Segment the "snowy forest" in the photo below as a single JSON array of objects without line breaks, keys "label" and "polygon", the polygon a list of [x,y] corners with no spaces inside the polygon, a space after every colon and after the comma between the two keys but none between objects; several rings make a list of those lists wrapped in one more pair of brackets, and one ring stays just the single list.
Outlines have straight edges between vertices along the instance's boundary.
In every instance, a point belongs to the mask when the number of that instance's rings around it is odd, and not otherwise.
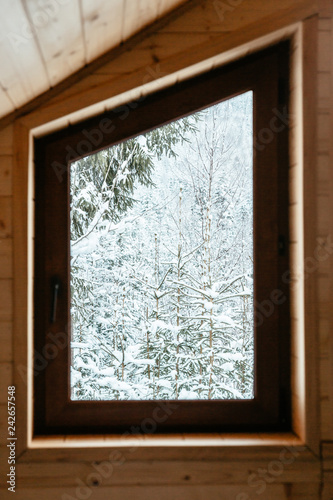
[{"label": "snowy forest", "polygon": [[249,399],[253,397],[253,174],[252,92],[246,92],[201,111],[72,163],[70,168],[71,220],[71,399],[76,400]]}]

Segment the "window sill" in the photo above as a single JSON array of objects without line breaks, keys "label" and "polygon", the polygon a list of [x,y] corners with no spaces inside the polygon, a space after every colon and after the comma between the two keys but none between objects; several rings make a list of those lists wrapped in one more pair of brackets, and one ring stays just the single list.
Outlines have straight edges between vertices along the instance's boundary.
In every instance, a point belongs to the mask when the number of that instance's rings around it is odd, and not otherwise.
[{"label": "window sill", "polygon": [[[91,436],[59,436],[55,438],[38,438],[31,441],[28,448],[18,459],[18,469],[24,474],[25,468],[29,467],[29,476],[38,478],[41,488],[66,484],[66,488],[77,487],[78,481],[83,485],[126,487],[141,485],[149,487],[189,485],[196,486],[207,484],[216,485],[242,485],[242,491],[248,491],[249,495],[259,490],[259,485],[268,485],[274,482],[276,489],[284,488],[285,483],[317,483],[320,479],[320,459],[309,450],[298,437],[291,433],[279,434],[195,435],[190,434],[163,436],[156,435],[117,437],[108,435],[98,438]],[[47,470],[51,467],[57,467],[57,478],[50,478],[47,473],[43,476],[43,469]],[[60,478],[65,480],[60,484]]]}]

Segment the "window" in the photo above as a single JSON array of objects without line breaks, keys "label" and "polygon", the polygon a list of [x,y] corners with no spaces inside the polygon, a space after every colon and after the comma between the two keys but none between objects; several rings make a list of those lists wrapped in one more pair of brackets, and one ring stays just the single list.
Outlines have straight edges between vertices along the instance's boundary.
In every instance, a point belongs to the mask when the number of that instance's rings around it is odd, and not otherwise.
[{"label": "window", "polygon": [[[221,432],[227,430],[288,430],[290,425],[289,313],[288,286],[281,277],[289,267],[288,242],[288,131],[286,116],[288,101],[288,44],[283,44],[205,74],[61,131],[35,141],[36,182],[35,187],[35,366],[47,351],[48,362],[35,378],[34,430],[36,434],[65,433],[119,433],[140,425],[146,419],[156,419],[158,432]],[[186,246],[181,207],[184,195],[190,192],[178,182],[173,194],[169,189],[161,205],[176,197],[172,210],[179,218],[169,217],[179,231],[172,244],[178,251],[163,254],[162,268],[157,271],[159,246],[157,230],[146,238],[156,238],[155,254],[150,255],[158,288],[174,274],[172,283],[207,311],[194,318],[195,322],[179,324],[181,292],[175,291],[175,315],[172,319],[170,302],[159,316],[155,306],[153,328],[165,329],[165,315],[169,316],[177,338],[174,371],[159,365],[166,375],[158,383],[152,382],[157,358],[149,351],[150,339],[146,339],[145,356],[141,356],[141,381],[146,380],[144,394],[133,384],[125,384],[126,366],[132,366],[131,373],[136,374],[133,351],[127,351],[133,363],[124,364],[123,338],[113,339],[113,346],[100,346],[114,362],[106,374],[122,382],[106,396],[92,393],[84,379],[75,388],[75,377],[80,378],[80,368],[90,364],[82,355],[79,367],[74,360],[89,335],[103,335],[103,323],[113,324],[113,333],[118,331],[114,321],[115,302],[111,296],[116,286],[119,308],[134,310],[134,303],[142,311],[151,285],[140,270],[140,261],[133,260],[129,271],[116,266],[117,255],[126,251],[120,244],[111,271],[113,283],[105,291],[100,287],[98,300],[110,304],[111,313],[102,312],[94,323],[96,330],[89,332],[89,321],[82,320],[89,312],[89,299],[86,314],[80,314],[87,298],[77,292],[84,288],[82,274],[77,272],[77,256],[83,256],[82,247],[93,242],[86,237],[99,222],[103,221],[105,233],[122,223],[120,213],[139,218],[143,213],[127,213],[126,204],[132,205],[131,176],[122,162],[107,185],[112,189],[116,175],[123,177],[130,187],[127,192],[128,204],[120,192],[107,226],[100,213],[93,209],[90,222],[76,216],[81,210],[75,194],[77,172],[92,164],[91,154],[117,155],[118,149],[141,144],[141,150],[149,140],[157,151],[168,149],[156,137],[173,139],[171,130],[179,125],[194,128],[207,113],[215,113],[214,120],[226,127],[239,108],[241,101],[248,111],[241,116],[249,125],[241,133],[233,123],[235,140],[231,141],[234,161],[251,163],[251,176],[244,178],[245,194],[252,199],[243,216],[253,223],[253,238],[245,240],[254,250],[248,253],[253,259],[252,267],[248,267],[247,278],[253,278],[253,289],[240,295],[250,297],[250,327],[254,346],[253,365],[254,381],[247,392],[233,391],[218,390],[218,371],[213,372],[212,366],[222,366],[226,372],[234,369],[220,343],[206,347],[206,367],[201,376],[192,376],[192,387],[180,387],[181,359],[192,356],[199,372],[204,363],[200,343],[200,327],[206,321],[214,299],[221,291],[221,282],[213,288],[212,280],[198,290],[180,272],[181,251],[200,254],[192,268],[193,272],[208,276],[208,229],[211,219],[207,212],[190,221],[207,220],[203,238]],[[146,197],[147,211],[155,207],[155,223],[165,228],[167,215]],[[215,191],[222,215],[228,189],[221,176],[216,178],[222,189]],[[143,241],[132,235],[132,251],[144,254]],[[219,307],[218,313],[226,332],[233,320]],[[99,279],[106,270],[104,263],[89,262],[99,270]],[[118,276],[129,274],[132,288],[128,289]],[[170,186],[178,174],[174,173],[159,183]],[[195,194],[186,201],[189,211],[194,210]],[[175,139],[179,148],[185,148],[187,143]],[[132,315],[133,327],[143,328]],[[233,114],[225,115],[228,106],[235,110]],[[253,160],[251,147],[246,153],[247,143],[253,144]],[[176,257],[174,265],[169,263],[172,253]],[[216,238],[215,249],[222,235],[221,231]],[[86,281],[92,281],[92,275],[87,271]],[[221,361],[213,363],[216,355],[221,355]],[[154,290],[155,302],[161,296]],[[105,189],[103,176],[100,194]],[[139,271],[134,275],[133,268],[136,264]],[[218,339],[219,326],[214,335]],[[147,195],[141,189],[141,198]],[[80,219],[84,226],[78,227]],[[159,168],[163,172],[163,161]]]},{"label": "window", "polygon": [[70,168],[71,224],[70,246],[71,260],[71,400],[118,400],[251,399],[253,395],[253,284],[253,93],[248,91],[236,96],[72,163]]}]

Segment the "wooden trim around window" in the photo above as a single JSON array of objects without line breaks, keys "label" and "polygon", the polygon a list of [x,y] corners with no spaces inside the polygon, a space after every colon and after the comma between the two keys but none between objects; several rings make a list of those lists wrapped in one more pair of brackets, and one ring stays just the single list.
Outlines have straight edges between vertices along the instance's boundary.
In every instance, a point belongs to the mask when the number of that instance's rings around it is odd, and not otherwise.
[{"label": "wooden trim around window", "polygon": [[[34,436],[58,434],[119,434],[141,426],[143,422],[153,419],[157,424],[157,433],[287,431],[291,430],[289,283],[282,278],[289,269],[288,167],[288,123],[287,118],[289,87],[289,42],[284,42],[276,46],[151,95],[142,100],[114,110],[50,135],[35,140],[35,246],[34,269],[34,316],[35,370],[37,374],[34,378]],[[255,398],[251,400],[172,401],[73,401],[69,400],[70,326],[69,301],[69,170],[72,161],[248,90],[254,91],[254,219],[255,297],[257,318],[262,318],[255,329]],[[57,321],[51,324],[52,281],[56,276],[60,281]],[[268,312],[268,302],[280,301]],[[47,356],[46,366],[39,370],[39,364],[45,362],[45,352]],[[278,132],[276,125],[276,117],[280,117]]]}]

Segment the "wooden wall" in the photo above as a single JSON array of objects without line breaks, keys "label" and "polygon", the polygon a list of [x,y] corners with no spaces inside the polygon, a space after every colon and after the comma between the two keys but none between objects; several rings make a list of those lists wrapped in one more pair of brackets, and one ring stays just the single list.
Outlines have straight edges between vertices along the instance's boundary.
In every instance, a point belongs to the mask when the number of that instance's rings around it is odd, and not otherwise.
[{"label": "wooden wall", "polygon": [[[223,437],[219,447],[210,446],[175,448],[142,447],[142,443],[136,450],[121,449],[121,455],[103,480],[94,485],[94,461],[108,460],[111,448],[91,451],[90,455],[84,455],[73,447],[64,452],[57,449],[31,452],[22,456],[17,465],[17,500],[80,498],[126,500],[132,498],[146,500],[154,499],[243,500],[262,498],[273,500],[333,500],[333,494],[333,264],[333,207],[333,1],[325,0],[319,5],[317,64],[317,95],[308,97],[316,100],[317,124],[305,123],[306,128],[317,130],[316,150],[313,154],[313,166],[316,176],[308,209],[317,215],[312,238],[326,248],[330,258],[321,260],[313,274],[317,287],[315,306],[320,315],[316,333],[319,347],[314,343],[313,352],[319,365],[319,414],[320,452],[318,457],[298,446],[292,456],[286,447],[292,444],[286,439],[285,445],[257,446],[254,454],[243,439],[241,446],[223,445]],[[50,100],[39,105],[29,114],[20,119],[20,125],[7,124],[0,132],[0,426],[0,481],[2,498],[9,498],[5,483],[7,468],[7,386],[17,377],[13,354],[19,342],[25,343],[26,331],[17,329],[17,324],[24,325],[14,314],[21,310],[18,303],[13,303],[13,278],[15,273],[15,290],[25,286],[26,277],[13,267],[13,225],[17,239],[21,231],[13,217],[13,186],[14,156],[22,154],[15,135],[21,127],[36,127],[49,120],[58,120],[59,127],[68,124],[69,118],[63,119],[62,115],[77,111],[84,105],[99,109],[98,101],[108,99],[145,83],[147,69],[172,80],[172,73],[237,46],[316,14],[318,8],[315,2],[305,1],[231,0],[216,2],[210,0],[199,2],[180,19],[126,51]],[[26,405],[17,410],[24,428]],[[289,464],[280,461],[283,452],[289,452]],[[217,7],[225,9],[223,18],[218,15]],[[16,325],[15,346],[12,333],[14,321]]]}]

